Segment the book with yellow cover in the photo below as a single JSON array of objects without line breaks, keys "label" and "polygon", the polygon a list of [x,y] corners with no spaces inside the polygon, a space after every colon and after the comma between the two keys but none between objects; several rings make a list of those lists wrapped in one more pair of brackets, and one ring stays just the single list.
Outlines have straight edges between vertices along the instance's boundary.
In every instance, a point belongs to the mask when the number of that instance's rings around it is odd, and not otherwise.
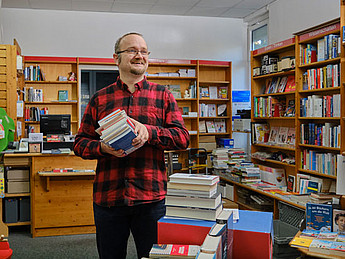
[{"label": "book with yellow cover", "polygon": [[308,238],[304,238],[296,237],[290,242],[290,246],[300,248],[309,248],[310,244],[312,243],[313,239]]}]

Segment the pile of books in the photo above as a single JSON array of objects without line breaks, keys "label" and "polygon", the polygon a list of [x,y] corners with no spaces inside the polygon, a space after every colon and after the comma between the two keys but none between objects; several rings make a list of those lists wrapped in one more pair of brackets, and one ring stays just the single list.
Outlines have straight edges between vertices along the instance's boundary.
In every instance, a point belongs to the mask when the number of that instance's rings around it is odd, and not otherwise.
[{"label": "pile of books", "polygon": [[260,169],[255,165],[251,162],[242,162],[232,167],[232,169],[227,171],[229,174],[230,179],[237,182],[246,184],[255,183],[261,182]]},{"label": "pile of books", "polygon": [[166,199],[166,216],[183,217],[206,220],[215,220],[222,210],[222,204],[221,195],[217,190],[217,185],[219,181],[219,176],[214,175],[196,174],[174,173],[176,174],[171,175],[168,184]]},{"label": "pile of books", "polygon": [[99,126],[96,130],[103,142],[116,150],[120,150],[120,149],[124,150],[125,154],[130,154],[138,148],[132,145],[133,139],[137,136],[135,132],[135,126],[128,116],[124,110],[117,109],[102,119],[98,121]]}]

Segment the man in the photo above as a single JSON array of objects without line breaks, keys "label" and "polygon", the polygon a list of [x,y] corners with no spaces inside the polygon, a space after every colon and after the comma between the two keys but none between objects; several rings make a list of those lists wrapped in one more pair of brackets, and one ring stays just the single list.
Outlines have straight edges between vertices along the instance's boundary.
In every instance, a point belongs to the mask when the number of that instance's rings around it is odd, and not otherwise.
[{"label": "man", "polygon": [[[164,150],[173,149],[187,149],[189,142],[189,135],[184,123],[176,101],[166,87],[147,81],[144,75],[148,67],[148,57],[149,53],[146,42],[141,34],[135,33],[127,33],[117,40],[113,57],[119,69],[120,75],[115,83],[98,91],[91,99],[84,114],[74,145],[75,154],[85,159],[98,159],[93,191],[94,211],[97,245],[100,258],[126,258],[127,243],[130,232],[132,232],[136,246],[138,258],[148,256],[153,243],[157,243],[157,220],[165,215],[165,198],[167,182],[165,170]],[[97,122],[112,112],[117,109],[124,109],[134,124],[137,136],[131,144],[140,148],[127,156],[122,150],[115,150],[101,141],[95,131],[99,126]]]}]

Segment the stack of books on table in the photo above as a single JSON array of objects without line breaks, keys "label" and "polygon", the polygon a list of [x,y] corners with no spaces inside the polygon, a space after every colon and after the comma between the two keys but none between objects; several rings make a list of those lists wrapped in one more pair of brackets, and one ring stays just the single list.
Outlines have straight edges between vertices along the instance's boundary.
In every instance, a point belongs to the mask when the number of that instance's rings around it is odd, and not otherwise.
[{"label": "stack of books on table", "polygon": [[103,142],[107,144],[116,150],[120,149],[124,150],[125,154],[129,154],[138,149],[132,145],[132,140],[137,136],[135,132],[135,126],[128,116],[124,110],[117,109],[102,119],[98,121],[99,126],[96,130]]},{"label": "stack of books on table", "polygon": [[174,173],[176,174],[171,175],[168,184],[166,199],[166,216],[183,217],[206,220],[215,220],[222,210],[222,205],[221,194],[217,189],[217,185],[219,181],[219,176],[214,175],[196,174]]},{"label": "stack of books on table", "polygon": [[316,230],[310,230],[304,229],[298,237],[296,237],[290,242],[290,246],[298,248],[303,248],[307,249],[311,252],[314,252],[330,256],[334,255],[341,258],[345,257],[345,235],[337,232],[331,232]]}]

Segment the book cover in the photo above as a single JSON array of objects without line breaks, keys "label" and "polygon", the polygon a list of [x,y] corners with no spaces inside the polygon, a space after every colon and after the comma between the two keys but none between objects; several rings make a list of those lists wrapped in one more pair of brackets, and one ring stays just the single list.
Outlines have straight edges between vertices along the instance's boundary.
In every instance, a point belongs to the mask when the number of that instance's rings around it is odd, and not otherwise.
[{"label": "book cover", "polygon": [[345,234],[345,210],[335,209],[333,211],[333,232],[339,232],[343,234]]},{"label": "book cover", "polygon": [[219,89],[218,98],[223,99],[227,99],[228,97],[228,88],[224,86],[223,86],[219,87]]},{"label": "book cover", "polygon": [[61,101],[68,101],[68,90],[59,90],[58,93],[58,100]]},{"label": "book cover", "polygon": [[290,192],[294,192],[296,191],[295,186],[295,176],[293,175],[288,175],[287,180],[287,191]]},{"label": "book cover", "polygon": [[214,121],[206,121],[206,126],[208,134],[209,133],[216,133],[216,129],[215,126]]},{"label": "book cover", "polygon": [[217,194],[209,198],[196,197],[190,196],[184,196],[166,195],[165,204],[168,206],[178,206],[193,207],[209,209],[214,209],[218,207],[221,203],[221,193],[217,193]]},{"label": "book cover", "polygon": [[197,174],[177,173],[173,173],[175,174],[170,175],[170,182],[178,183],[195,184],[199,184],[212,185],[219,182],[219,176],[215,175]]},{"label": "book cover", "polygon": [[277,141],[277,143],[281,144],[285,144],[287,139],[288,131],[289,128],[287,127],[280,127],[279,130]]},{"label": "book cover", "polygon": [[209,99],[210,97],[209,92],[209,88],[207,87],[200,87],[200,94],[201,98]]},{"label": "book cover", "polygon": [[218,99],[218,90],[217,86],[209,86],[209,95],[210,99]]},{"label": "book cover", "polygon": [[325,254],[330,254],[330,250],[332,243],[331,241],[325,240],[314,239],[310,245],[309,247],[309,251],[314,252]]},{"label": "book cover", "polygon": [[206,133],[206,122],[204,120],[200,120],[199,123],[199,132],[202,133]]},{"label": "book cover", "polygon": [[189,218],[205,220],[210,220],[214,221],[221,212],[222,210],[222,204],[221,204],[215,209],[208,209],[191,207],[175,206],[166,206],[166,216],[178,217]]},{"label": "book cover", "polygon": [[330,254],[335,255],[342,257],[344,257],[345,253],[345,243],[343,242],[332,242],[332,244],[330,248]]},{"label": "book cover", "polygon": [[196,245],[171,244],[153,244],[153,245],[149,253],[150,258],[195,258],[197,254],[198,254],[200,250],[200,246]]},{"label": "book cover", "polygon": [[253,123],[254,127],[254,141],[258,143],[261,143],[268,142],[269,134],[269,125],[265,123]]},{"label": "book cover", "polygon": [[217,115],[216,104],[208,104],[208,113],[209,117],[217,117]]},{"label": "book cover", "polygon": [[226,133],[226,123],[224,119],[215,119],[214,122],[215,128],[217,133]]},{"label": "book cover", "polygon": [[120,149],[124,150],[125,154],[129,154],[136,150],[138,148],[135,148],[132,144],[133,139],[136,138],[137,135],[131,130],[130,129],[127,133],[113,142],[109,142],[109,145],[115,149],[115,150],[119,150]]},{"label": "book cover", "polygon": [[289,128],[288,129],[286,143],[290,145],[295,146],[295,137],[296,139],[295,128],[293,127]]},{"label": "book cover", "polygon": [[313,239],[308,238],[304,238],[296,237],[290,242],[290,246],[292,247],[303,248],[309,248],[310,244],[312,243]]},{"label": "book cover", "polygon": [[284,117],[294,117],[295,115],[295,100],[291,99],[293,100],[289,100],[284,115]]},{"label": "book cover", "polygon": [[295,77],[294,75],[290,75],[289,77],[288,75],[287,84],[286,82],[285,92],[295,91]]},{"label": "book cover", "polygon": [[320,231],[318,230],[311,230],[305,229],[301,232],[300,237],[305,238],[313,238],[311,239],[317,238],[320,233]]},{"label": "book cover", "polygon": [[317,230],[326,231],[330,232],[332,228],[332,205],[324,204],[319,204],[307,203],[306,206],[306,229],[311,230]]},{"label": "book cover", "polygon": [[285,77],[281,77],[283,78],[281,79],[278,87],[278,91],[276,92],[284,92],[287,82],[288,77],[286,75]]},{"label": "book cover", "polygon": [[272,143],[276,143],[278,139],[279,127],[275,126],[272,126],[270,130],[270,132],[268,142]]},{"label": "book cover", "polygon": [[168,88],[171,93],[175,98],[175,99],[180,98],[181,98],[181,86],[179,85],[168,85]]}]

